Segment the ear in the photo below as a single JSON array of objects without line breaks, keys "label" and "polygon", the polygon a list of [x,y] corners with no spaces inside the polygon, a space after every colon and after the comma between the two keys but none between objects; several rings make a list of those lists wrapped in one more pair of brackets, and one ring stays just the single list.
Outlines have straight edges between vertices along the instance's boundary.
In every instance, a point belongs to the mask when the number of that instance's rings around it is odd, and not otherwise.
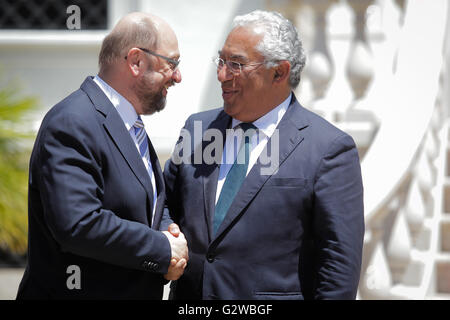
[{"label": "ear", "polygon": [[143,64],[141,52],[138,48],[133,48],[128,51],[126,58],[125,56],[125,58],[128,69],[131,73],[133,77],[137,77],[141,73],[142,65]]},{"label": "ear", "polygon": [[273,82],[276,83],[280,84],[286,81],[288,81],[291,67],[289,62],[285,60],[282,61],[278,63],[280,64],[274,69],[274,75]]}]

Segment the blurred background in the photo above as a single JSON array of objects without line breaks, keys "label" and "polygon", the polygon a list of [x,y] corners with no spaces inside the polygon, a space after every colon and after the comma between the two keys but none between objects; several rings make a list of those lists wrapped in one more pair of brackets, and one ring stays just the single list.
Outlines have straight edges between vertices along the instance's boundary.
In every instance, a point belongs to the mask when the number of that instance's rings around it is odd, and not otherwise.
[{"label": "blurred background", "polygon": [[185,1],[131,0],[0,0],[0,299],[14,299],[26,262],[27,236],[27,195],[28,161],[37,130],[44,115],[53,105],[78,88],[86,76],[97,74],[97,59],[102,40],[107,33],[122,16],[131,11],[151,12],[165,19],[173,28],[178,36],[181,59],[182,83],[170,89],[167,106],[161,113],[143,119],[162,164],[169,157],[185,120],[190,114],[223,105],[212,58],[222,46],[234,16],[258,9],[278,11],[294,22],[298,29],[307,53],[307,63],[296,96],[302,105],[319,114],[354,137],[360,154],[365,192],[365,214],[366,228],[363,263],[358,299],[450,299],[450,143],[449,119],[450,97],[450,3],[446,0],[194,0]]}]

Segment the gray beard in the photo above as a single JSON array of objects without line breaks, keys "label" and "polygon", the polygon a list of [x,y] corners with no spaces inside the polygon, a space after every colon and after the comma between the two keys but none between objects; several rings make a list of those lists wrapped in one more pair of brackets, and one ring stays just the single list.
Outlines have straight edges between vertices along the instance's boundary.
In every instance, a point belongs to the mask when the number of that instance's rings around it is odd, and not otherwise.
[{"label": "gray beard", "polygon": [[166,104],[166,99],[167,98],[162,95],[162,90],[158,91],[160,92],[154,93],[149,93],[144,96],[145,97],[140,98],[143,107],[143,111],[145,115],[149,115],[155,113],[155,112],[159,112],[165,108]]},{"label": "gray beard", "polygon": [[143,78],[142,83],[137,84],[134,89],[139,100],[142,106],[144,115],[149,115],[154,113],[159,112],[165,108],[166,102],[166,96],[165,98],[162,93],[163,91],[163,87],[156,91],[156,92],[148,88],[153,88],[157,87],[151,82],[153,81],[146,79],[148,78]]}]

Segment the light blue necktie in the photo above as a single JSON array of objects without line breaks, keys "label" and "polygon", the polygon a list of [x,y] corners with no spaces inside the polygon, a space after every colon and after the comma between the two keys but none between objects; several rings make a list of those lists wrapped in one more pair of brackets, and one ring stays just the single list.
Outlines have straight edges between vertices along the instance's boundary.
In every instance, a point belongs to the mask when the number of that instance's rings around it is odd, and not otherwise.
[{"label": "light blue necktie", "polygon": [[147,136],[146,132],[144,128],[144,124],[140,116],[138,116],[138,118],[135,123],[134,126],[134,131],[135,135],[139,148],[141,156],[144,157],[150,164],[149,150],[148,145]]},{"label": "light blue necktie", "polygon": [[244,131],[244,143],[242,143],[235,161],[227,175],[218,200],[215,209],[213,223],[214,233],[215,235],[220,225],[225,217],[232,202],[240,188],[246,176],[249,162],[250,136],[245,134],[248,129],[257,129],[252,123],[241,123],[240,126]]},{"label": "light blue necktie", "polygon": [[[142,157],[147,160],[148,167],[148,171],[149,177],[151,177],[153,173],[151,171],[152,169],[149,151],[147,136],[146,132],[144,128],[144,124],[140,116],[138,116],[138,118],[133,126],[136,139],[138,144],[141,157]],[[153,211],[153,197],[154,192],[153,187],[151,182],[150,184],[151,188],[152,188],[151,192],[152,196],[151,198],[152,202],[151,207]]]}]

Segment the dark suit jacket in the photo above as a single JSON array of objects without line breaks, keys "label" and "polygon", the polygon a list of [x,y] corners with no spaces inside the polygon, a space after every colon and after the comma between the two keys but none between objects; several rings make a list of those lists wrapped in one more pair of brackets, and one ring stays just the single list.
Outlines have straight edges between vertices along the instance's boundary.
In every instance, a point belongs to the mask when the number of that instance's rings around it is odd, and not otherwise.
[{"label": "dark suit jacket", "polygon": [[[30,161],[29,192],[29,246],[27,267],[18,292],[18,299],[78,298],[113,299],[162,299],[164,281],[163,274],[167,273],[171,252],[169,241],[158,229],[166,228],[171,221],[162,217],[165,194],[163,176],[154,150],[149,140],[150,152],[156,180],[158,197],[154,222],[150,229],[152,192],[150,179],[135,145],[118,112],[97,85],[88,77],[78,90],[56,105],[47,113],[39,130]],[[81,273],[81,289],[68,289],[66,283],[71,274],[66,272],[70,265],[79,266]]]},{"label": "dark suit jacket", "polygon": [[[267,175],[260,175],[262,164],[259,160],[249,172],[215,236],[212,230],[219,165],[202,163],[182,164],[176,165],[170,159],[166,164],[164,174],[166,180],[167,208],[186,236],[188,242],[190,259],[184,275],[178,280],[171,296],[176,299],[351,299],[355,298],[360,274],[364,230],[363,189],[358,154],[353,139],[315,114],[303,108],[294,97],[279,125],[279,170]],[[201,121],[203,133],[207,128],[215,128],[224,133],[230,124],[231,119],[221,108],[192,115],[185,124],[185,129],[194,137],[194,121]],[[204,141],[196,145],[191,145],[192,152],[203,150],[212,142]],[[265,148],[273,150],[273,137]]]}]

